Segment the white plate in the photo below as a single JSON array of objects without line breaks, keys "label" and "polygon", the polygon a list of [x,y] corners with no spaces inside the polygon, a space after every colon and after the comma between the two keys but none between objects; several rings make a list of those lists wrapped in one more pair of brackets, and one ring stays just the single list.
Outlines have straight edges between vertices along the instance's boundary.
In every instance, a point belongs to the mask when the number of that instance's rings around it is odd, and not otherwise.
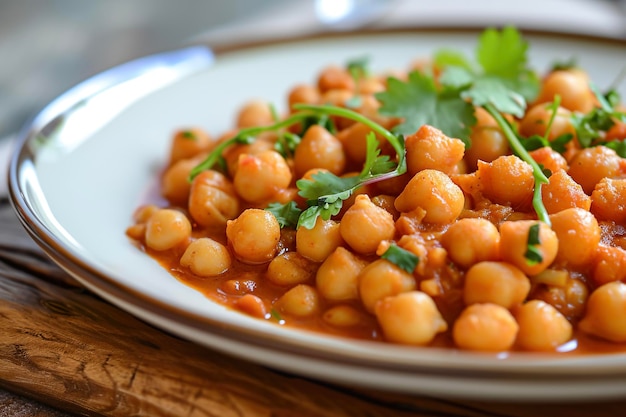
[{"label": "white plate", "polygon": [[[212,302],[198,292],[182,284],[129,242],[124,233],[135,208],[142,202],[167,154],[171,132],[183,126],[198,125],[216,135],[231,127],[237,108],[250,98],[263,98],[284,109],[286,91],[297,82],[311,82],[324,64],[344,64],[351,58],[369,55],[374,72],[407,67],[415,58],[424,56],[441,47],[452,47],[472,53],[477,33],[416,31],[329,37],[289,42],[220,54],[215,60],[205,47],[194,47],[150,57],[113,69],[74,88],[47,107],[21,134],[19,149],[11,161],[10,176],[11,199],[26,229],[54,260],[88,288],[122,308],[163,329],[203,345],[274,368],[327,381],[411,393],[453,397],[530,400],[585,399],[626,395],[626,354],[588,356],[523,354],[495,355],[426,348],[413,348],[350,340],[286,328],[232,311]],[[604,89],[626,65],[625,43],[575,38],[526,35],[531,42],[531,63],[542,71],[553,62],[576,59]]]}]

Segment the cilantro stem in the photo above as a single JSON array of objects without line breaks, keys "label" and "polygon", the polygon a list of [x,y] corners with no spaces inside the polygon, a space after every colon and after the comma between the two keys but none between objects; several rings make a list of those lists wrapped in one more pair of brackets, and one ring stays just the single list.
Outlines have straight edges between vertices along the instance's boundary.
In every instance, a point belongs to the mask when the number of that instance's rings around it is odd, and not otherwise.
[{"label": "cilantro stem", "polygon": [[541,197],[541,185],[549,183],[549,180],[535,160],[530,156],[519,140],[518,136],[513,130],[509,123],[492,104],[484,104],[484,109],[494,118],[502,130],[508,142],[514,153],[524,161],[531,165],[535,182],[532,203],[539,220],[551,226],[550,219]]},{"label": "cilantro stem", "polygon": [[211,169],[220,159],[224,150],[233,144],[242,143],[251,143],[253,137],[263,132],[276,130],[290,126],[308,117],[310,114],[300,112],[294,114],[287,118],[270,125],[260,126],[255,126],[242,129],[234,136],[217,145],[203,161],[192,169],[189,176],[190,180],[192,180],[202,171]]},{"label": "cilantro stem", "polygon": [[335,116],[344,117],[364,124],[383,137],[391,144],[398,156],[398,165],[395,171],[397,175],[404,173],[406,170],[405,149],[403,140],[393,134],[382,126],[363,115],[354,111],[341,107],[325,105],[317,105],[297,104],[293,106],[295,109],[333,115]]}]

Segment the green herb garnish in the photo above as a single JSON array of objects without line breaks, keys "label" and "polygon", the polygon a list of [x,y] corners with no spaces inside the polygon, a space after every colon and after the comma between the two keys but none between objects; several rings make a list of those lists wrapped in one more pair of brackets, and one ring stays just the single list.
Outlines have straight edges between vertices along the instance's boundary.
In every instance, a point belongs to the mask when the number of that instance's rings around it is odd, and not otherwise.
[{"label": "green herb garnish", "polygon": [[527,249],[524,255],[527,261],[527,265],[535,265],[541,263],[543,260],[543,256],[539,248],[539,246],[541,243],[539,235],[540,229],[540,224],[538,223],[532,225],[529,229],[527,241]]},{"label": "green herb garnish", "polygon": [[266,210],[272,213],[276,218],[281,228],[294,228],[297,226],[298,220],[302,211],[296,204],[293,200],[286,204],[277,203],[277,202],[269,204]]},{"label": "green herb garnish", "polygon": [[438,56],[437,64],[443,66],[438,86],[432,75],[412,72],[407,83],[394,79],[389,79],[388,91],[376,95],[382,104],[380,113],[403,118],[405,122],[396,128],[399,132],[412,133],[426,123],[441,129],[446,135],[464,140],[469,145],[470,126],[475,125],[474,106],[480,106],[493,116],[503,132],[513,152],[532,167],[535,183],[533,206],[540,220],[551,224],[541,198],[541,185],[548,183],[548,179],[541,168],[527,152],[514,129],[501,114],[510,114],[521,117],[526,110],[526,101],[535,97],[539,88],[539,80],[535,73],[527,67],[526,53],[529,46],[515,28],[508,27],[499,32],[494,29],[485,30],[480,37],[476,53],[477,64],[465,59],[462,55],[448,51]]},{"label": "green herb garnish", "polygon": [[[349,198],[356,189],[364,185],[403,174],[406,170],[404,139],[403,135],[395,135],[375,122],[360,114],[351,110],[333,106],[317,106],[300,104],[295,106],[299,110],[329,114],[350,119],[364,124],[373,130],[367,137],[367,147],[366,160],[363,168],[359,175],[350,177],[340,177],[328,172],[320,172],[313,175],[311,179],[301,179],[296,182],[299,191],[299,195],[307,199],[308,208],[300,216],[297,227],[313,228],[319,215],[325,220],[339,213],[345,200]],[[387,155],[381,156],[375,132],[384,137],[395,150],[398,161],[392,162]]]},{"label": "green herb garnish", "polygon": [[[614,143],[603,139],[606,132],[614,125],[616,121],[626,122],[626,113],[616,110],[615,106],[619,101],[619,96],[616,91],[611,90],[603,95],[594,85],[589,85],[601,106],[596,108],[586,114],[573,113],[571,117],[572,123],[574,125],[579,143],[583,148],[600,145],[604,145],[612,148],[619,152],[623,150],[623,146],[619,143]],[[625,157],[626,153],[619,156]]]},{"label": "green herb garnish", "polygon": [[450,137],[458,138],[469,144],[470,127],[476,123],[473,105],[461,97],[461,88],[446,87],[442,89],[438,88],[432,76],[414,71],[409,74],[409,78],[407,82],[402,81],[395,78],[390,78],[387,83],[387,90],[376,94],[376,98],[383,104],[379,110],[380,114],[403,118],[404,121],[393,129],[394,133],[406,135],[414,133],[423,125],[435,126]]},{"label": "green herb garnish", "polygon": [[396,245],[392,243],[387,249],[381,256],[381,258],[385,259],[399,267],[409,273],[413,273],[413,272],[419,263],[419,257],[413,253]]},{"label": "green herb garnish", "polygon": [[193,131],[189,130],[186,130],[181,133],[181,136],[186,139],[193,140],[197,140],[197,138]]}]

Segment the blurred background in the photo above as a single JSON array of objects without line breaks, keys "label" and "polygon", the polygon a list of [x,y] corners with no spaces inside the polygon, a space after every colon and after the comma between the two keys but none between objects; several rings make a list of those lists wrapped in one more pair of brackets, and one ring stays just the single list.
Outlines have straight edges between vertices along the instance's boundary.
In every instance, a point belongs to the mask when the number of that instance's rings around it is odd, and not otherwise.
[{"label": "blurred background", "polygon": [[161,0],[0,0],[0,138],[18,130],[28,117],[58,95],[79,82],[103,70],[133,58],[175,48],[194,36],[215,27],[225,25],[244,16],[249,16],[275,6],[288,0],[185,0],[181,1]]}]

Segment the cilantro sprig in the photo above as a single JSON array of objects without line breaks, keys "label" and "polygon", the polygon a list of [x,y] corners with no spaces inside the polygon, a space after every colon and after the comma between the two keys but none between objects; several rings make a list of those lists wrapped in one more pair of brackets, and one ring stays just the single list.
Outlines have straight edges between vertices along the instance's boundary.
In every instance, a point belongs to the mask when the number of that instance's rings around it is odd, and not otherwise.
[{"label": "cilantro sprig", "polygon": [[323,117],[316,119],[314,114],[310,112],[297,112],[284,119],[275,121],[273,124],[262,126],[255,126],[242,129],[234,136],[222,142],[215,147],[204,160],[193,168],[190,173],[189,177],[190,181],[203,171],[211,169],[216,165],[224,165],[223,152],[229,147],[236,144],[249,144],[254,142],[259,134],[269,131],[280,131],[279,139],[276,145],[277,150],[282,153],[289,153],[294,151],[299,141],[299,137],[282,131],[282,130],[299,123],[306,125],[306,128],[313,124],[321,124],[325,126],[332,125],[327,118]]},{"label": "cilantro sprig", "polygon": [[475,62],[468,60],[460,53],[445,51],[435,56],[435,65],[443,71],[438,80],[431,74],[413,71],[406,82],[391,78],[388,82],[388,90],[377,95],[382,104],[380,110],[381,114],[404,118],[403,123],[396,127],[394,131],[415,131],[424,124],[430,124],[442,130],[446,135],[464,140],[470,146],[470,129],[476,122],[474,107],[481,107],[491,114],[503,132],[513,152],[532,167],[535,183],[533,199],[533,206],[539,219],[550,225],[550,220],[541,198],[541,186],[549,181],[542,169],[527,152],[515,130],[502,114],[510,114],[517,117],[523,116],[529,100],[535,97],[539,90],[539,78],[527,65],[528,44],[514,27],[506,27],[501,31],[486,29],[479,38]]},{"label": "cilantro sprig", "polygon": [[618,152],[622,157],[626,157],[626,149],[623,145],[624,141],[608,141],[604,140],[605,133],[614,125],[616,121],[626,122],[626,113],[617,110],[615,106],[619,101],[619,97],[616,91],[612,90],[603,95],[594,84],[589,84],[600,106],[595,108],[586,114],[573,113],[571,117],[572,123],[576,131],[578,141],[583,148],[594,146],[603,145],[612,148]]},{"label": "cilantro sprig", "polygon": [[533,171],[534,187],[532,202],[533,207],[537,215],[538,219],[551,226],[551,223],[548,212],[543,203],[541,192],[542,185],[549,183],[549,179],[542,168],[529,154],[520,141],[512,126],[491,103],[483,106],[492,116],[500,127],[508,141],[509,145],[515,154],[530,165]]},{"label": "cilantro sprig", "polygon": [[[219,144],[202,162],[191,170],[190,180],[205,170],[211,169],[217,164],[223,164],[222,152],[230,146],[240,143],[250,143],[261,133],[268,131],[279,131],[299,123],[309,122],[313,119],[325,124],[330,120],[330,116],[344,117],[368,126],[371,130],[366,139],[366,159],[362,170],[357,176],[340,177],[329,172],[320,172],[313,175],[311,179],[300,179],[295,183],[299,190],[298,194],[306,199],[308,207],[302,212],[293,201],[286,204],[272,203],[267,209],[274,214],[282,227],[313,228],[319,216],[326,220],[339,213],[345,201],[361,186],[400,175],[406,172],[405,148],[403,135],[392,133],[382,126],[363,115],[349,109],[330,105],[317,105],[297,104],[293,106],[296,111],[289,117],[267,126],[251,127],[240,130],[235,136]],[[380,135],[392,146],[396,153],[396,160],[392,161],[388,155],[382,155],[376,135]],[[293,138],[286,134],[281,134],[277,143],[281,150],[292,145],[287,151],[294,152],[297,143],[288,143]]]},{"label": "cilantro sprig", "polygon": [[[321,106],[300,104],[293,107],[300,110],[332,115],[347,118],[364,124],[372,130],[366,137],[366,160],[362,170],[357,176],[339,177],[329,172],[319,172],[313,175],[311,179],[301,179],[296,182],[299,191],[299,195],[307,199],[308,208],[302,212],[298,221],[297,227],[313,228],[319,216],[326,220],[339,213],[345,201],[353,194],[356,189],[365,185],[400,175],[406,172],[405,147],[403,134],[394,134],[370,119],[361,114],[348,109],[334,106]],[[380,155],[380,151],[375,134],[379,134],[388,141],[396,153],[398,160],[394,162],[386,155]]]},{"label": "cilantro sprig", "polygon": [[461,139],[469,146],[470,127],[476,123],[473,105],[462,98],[460,92],[466,86],[445,86],[439,88],[433,77],[418,71],[413,71],[406,82],[392,77],[387,80],[387,90],[376,94],[376,98],[383,104],[379,110],[380,114],[403,118],[403,122],[392,129],[396,133],[407,135],[416,132],[423,125],[435,126],[449,136]]}]

